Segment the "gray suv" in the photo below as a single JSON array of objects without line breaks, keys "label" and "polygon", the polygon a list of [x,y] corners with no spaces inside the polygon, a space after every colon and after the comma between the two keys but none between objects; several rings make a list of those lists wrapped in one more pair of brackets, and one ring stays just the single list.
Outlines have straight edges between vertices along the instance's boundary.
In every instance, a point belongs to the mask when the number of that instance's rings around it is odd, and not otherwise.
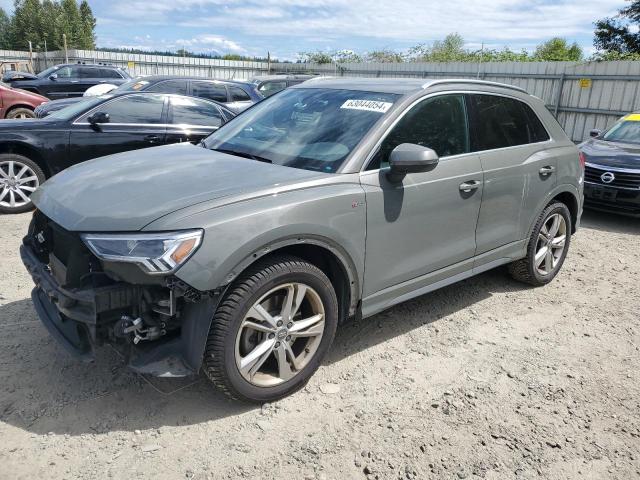
[{"label": "gray suv", "polygon": [[273,401],[300,389],[319,366],[332,343],[338,324],[352,318],[368,317],[394,305],[501,265],[507,265],[514,278],[538,286],[550,282],[560,270],[581,217],[583,172],[577,149],[539,99],[516,87],[470,80],[330,79],[295,86],[266,99],[219,129],[198,146],[185,143],[114,155],[76,165],[47,180],[31,197],[37,208],[20,253],[34,280],[33,303],[45,326],[72,354],[92,361],[95,347],[107,343],[121,350],[134,371],[173,377],[203,372],[230,397],[255,402]]}]

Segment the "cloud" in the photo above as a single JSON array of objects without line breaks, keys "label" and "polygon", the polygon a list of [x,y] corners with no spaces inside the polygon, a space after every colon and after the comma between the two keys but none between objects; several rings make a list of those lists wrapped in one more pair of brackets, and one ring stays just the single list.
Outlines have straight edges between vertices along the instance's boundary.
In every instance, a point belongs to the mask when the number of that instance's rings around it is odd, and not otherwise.
[{"label": "cloud", "polygon": [[246,53],[247,50],[234,41],[215,35],[204,34],[188,39],[178,39],[175,43],[186,49],[196,51],[216,51],[221,53],[225,53],[229,52],[234,53]]}]

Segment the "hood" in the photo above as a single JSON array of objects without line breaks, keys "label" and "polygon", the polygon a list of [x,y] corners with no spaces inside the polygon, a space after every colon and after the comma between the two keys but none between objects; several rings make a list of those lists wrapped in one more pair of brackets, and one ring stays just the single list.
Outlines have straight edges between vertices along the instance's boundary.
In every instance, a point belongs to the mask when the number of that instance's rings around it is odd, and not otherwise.
[{"label": "hood", "polygon": [[640,169],[640,144],[635,144],[611,142],[595,138],[586,141],[578,147],[584,153],[586,162],[615,168]]},{"label": "hood", "polygon": [[13,70],[5,72],[2,78],[2,82],[9,82],[25,80],[35,80],[39,78],[35,75],[28,72],[16,71]]},{"label": "hood", "polygon": [[50,100],[43,96],[33,92],[19,88],[10,86],[8,84],[4,86],[0,85],[0,89],[10,93],[14,95],[18,95],[22,98],[28,97],[30,99],[34,101],[43,102],[47,102]]},{"label": "hood", "polygon": [[198,203],[236,195],[256,193],[275,186],[281,186],[329,174],[269,164],[212,151],[189,144],[176,144],[133,151],[92,160],[70,167],[45,182],[32,196],[33,202],[40,211],[67,230],[74,231],[137,231],[160,217]]}]

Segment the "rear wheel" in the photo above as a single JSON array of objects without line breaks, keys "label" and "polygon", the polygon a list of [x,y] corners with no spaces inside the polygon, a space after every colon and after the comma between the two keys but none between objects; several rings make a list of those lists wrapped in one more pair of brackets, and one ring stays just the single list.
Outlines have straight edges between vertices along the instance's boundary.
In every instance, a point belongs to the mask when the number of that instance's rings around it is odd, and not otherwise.
[{"label": "rear wheel", "polygon": [[530,238],[526,257],[509,265],[509,270],[514,279],[536,286],[548,284],[558,273],[567,255],[571,238],[572,225],[570,212],[564,203],[555,202],[545,208],[534,227]]},{"label": "rear wheel", "polygon": [[21,213],[31,210],[33,207],[30,197],[39,185],[45,181],[45,176],[42,170],[35,162],[28,158],[17,154],[0,154],[0,213]]},{"label": "rear wheel", "polygon": [[6,118],[9,119],[24,119],[35,118],[34,111],[27,108],[14,108],[7,113]]},{"label": "rear wheel", "polygon": [[208,339],[204,362],[205,372],[215,385],[232,398],[253,402],[268,402],[282,398],[302,388],[317,369],[333,341],[337,325],[338,313],[337,298],[331,283],[324,273],[315,266],[296,257],[282,256],[262,261],[241,277],[228,292],[215,313]]}]

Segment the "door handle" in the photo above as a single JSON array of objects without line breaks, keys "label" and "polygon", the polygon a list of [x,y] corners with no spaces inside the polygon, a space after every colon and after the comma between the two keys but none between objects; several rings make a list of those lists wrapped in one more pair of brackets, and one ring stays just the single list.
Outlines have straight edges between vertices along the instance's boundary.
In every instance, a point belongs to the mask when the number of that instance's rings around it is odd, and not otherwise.
[{"label": "door handle", "polygon": [[157,135],[152,134],[144,137],[146,141],[152,143],[156,142],[160,140],[160,137]]},{"label": "door handle", "polygon": [[547,166],[540,168],[539,173],[544,176],[552,174],[555,170],[555,167],[553,166]]},{"label": "door handle", "polygon": [[462,183],[459,185],[459,189],[461,192],[468,193],[470,192],[478,189],[482,183],[482,182],[475,180],[474,180]]}]

